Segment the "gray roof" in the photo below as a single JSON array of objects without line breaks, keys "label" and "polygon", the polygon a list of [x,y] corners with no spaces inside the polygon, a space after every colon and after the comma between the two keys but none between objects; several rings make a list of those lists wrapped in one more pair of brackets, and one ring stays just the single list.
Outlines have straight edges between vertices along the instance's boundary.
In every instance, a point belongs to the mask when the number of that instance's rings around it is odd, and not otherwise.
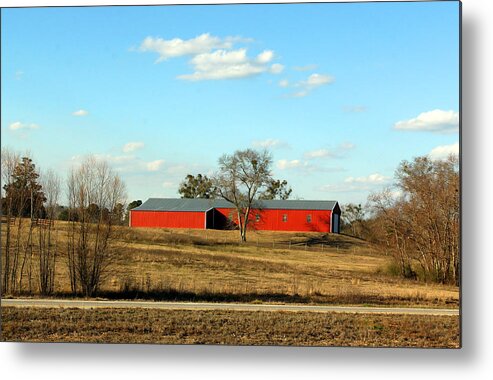
[{"label": "gray roof", "polygon": [[[139,211],[196,211],[194,212],[206,211],[212,208],[234,208],[233,204],[223,199],[201,199],[171,198],[150,198],[140,206],[132,210]],[[336,201],[302,200],[264,200],[258,202],[255,206],[256,208],[269,209],[304,210],[333,210],[337,203]]]},{"label": "gray roof", "polygon": [[310,200],[309,200],[265,200],[260,202],[260,207],[264,209],[276,209],[299,210],[332,210],[337,205],[337,201]]}]

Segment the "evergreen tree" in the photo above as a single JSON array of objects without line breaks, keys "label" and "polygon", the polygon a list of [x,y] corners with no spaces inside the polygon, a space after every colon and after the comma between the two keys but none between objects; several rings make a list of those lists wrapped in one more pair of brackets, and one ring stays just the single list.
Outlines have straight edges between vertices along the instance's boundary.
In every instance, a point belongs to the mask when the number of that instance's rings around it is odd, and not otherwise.
[{"label": "evergreen tree", "polygon": [[273,180],[269,182],[269,183],[265,192],[261,195],[260,199],[265,200],[271,200],[275,199],[288,200],[293,190],[288,186],[287,180]]},{"label": "evergreen tree", "polygon": [[42,187],[38,182],[39,175],[36,171],[35,165],[30,158],[24,156],[14,169],[11,183],[4,186],[6,199],[11,199],[13,207],[13,215],[17,216],[37,218],[38,217],[44,217],[44,209],[43,204],[46,200]]},{"label": "evergreen tree", "polygon": [[185,179],[180,185],[178,192],[181,194],[182,198],[214,198],[215,193],[215,189],[212,180],[205,175],[199,174],[196,176],[188,174]]}]

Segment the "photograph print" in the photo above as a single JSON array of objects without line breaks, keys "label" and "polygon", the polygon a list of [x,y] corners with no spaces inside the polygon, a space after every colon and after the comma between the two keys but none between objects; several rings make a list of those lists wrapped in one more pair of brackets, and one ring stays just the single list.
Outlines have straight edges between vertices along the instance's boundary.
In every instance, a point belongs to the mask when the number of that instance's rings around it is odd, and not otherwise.
[{"label": "photograph print", "polygon": [[205,5],[6,7],[1,9],[1,336],[2,342],[124,343],[128,344],[460,348],[461,229],[460,224],[460,57],[461,3],[457,1],[402,2],[398,1]]}]

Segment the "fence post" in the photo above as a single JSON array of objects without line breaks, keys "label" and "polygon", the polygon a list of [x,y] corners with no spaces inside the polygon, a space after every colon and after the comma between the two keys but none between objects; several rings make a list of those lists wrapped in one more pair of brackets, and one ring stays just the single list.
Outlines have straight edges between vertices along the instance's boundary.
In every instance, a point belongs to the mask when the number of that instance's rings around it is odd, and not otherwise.
[{"label": "fence post", "polygon": [[322,242],[322,253],[324,250],[324,244]]},{"label": "fence post", "polygon": [[291,250],[291,239],[289,242],[289,250]]},{"label": "fence post", "polygon": [[273,250],[275,246],[275,242],[273,240],[272,245]]},{"label": "fence post", "polygon": [[305,243],[305,252],[307,249],[307,243]]}]

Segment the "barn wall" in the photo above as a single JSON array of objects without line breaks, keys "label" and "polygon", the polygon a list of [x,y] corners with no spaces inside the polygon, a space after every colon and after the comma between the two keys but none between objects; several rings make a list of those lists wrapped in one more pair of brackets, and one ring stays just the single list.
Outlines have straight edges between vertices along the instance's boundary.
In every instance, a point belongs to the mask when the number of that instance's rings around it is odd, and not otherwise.
[{"label": "barn wall", "polygon": [[[255,229],[260,230],[295,231],[331,232],[330,224],[331,220],[331,210],[264,210],[262,211],[254,211],[253,213],[251,226]],[[256,222],[256,214],[260,214],[260,220]],[[307,216],[311,214],[311,222],[307,222]],[[287,215],[287,220],[283,222],[283,215]]]},{"label": "barn wall", "polygon": [[[258,230],[287,231],[296,231],[331,232],[331,210],[285,210],[269,209],[267,210],[253,210],[250,217],[250,228]],[[215,209],[227,219],[231,214],[232,209],[223,209],[219,208]],[[287,221],[283,223],[283,214],[287,215]],[[307,222],[307,215],[311,215],[311,223]],[[260,220],[256,221],[256,214],[260,214]],[[235,212],[233,214],[233,221],[237,220]]]},{"label": "barn wall", "polygon": [[173,228],[190,228],[205,229],[205,212],[182,212],[160,211],[137,211],[131,210],[131,227],[150,227]]}]

